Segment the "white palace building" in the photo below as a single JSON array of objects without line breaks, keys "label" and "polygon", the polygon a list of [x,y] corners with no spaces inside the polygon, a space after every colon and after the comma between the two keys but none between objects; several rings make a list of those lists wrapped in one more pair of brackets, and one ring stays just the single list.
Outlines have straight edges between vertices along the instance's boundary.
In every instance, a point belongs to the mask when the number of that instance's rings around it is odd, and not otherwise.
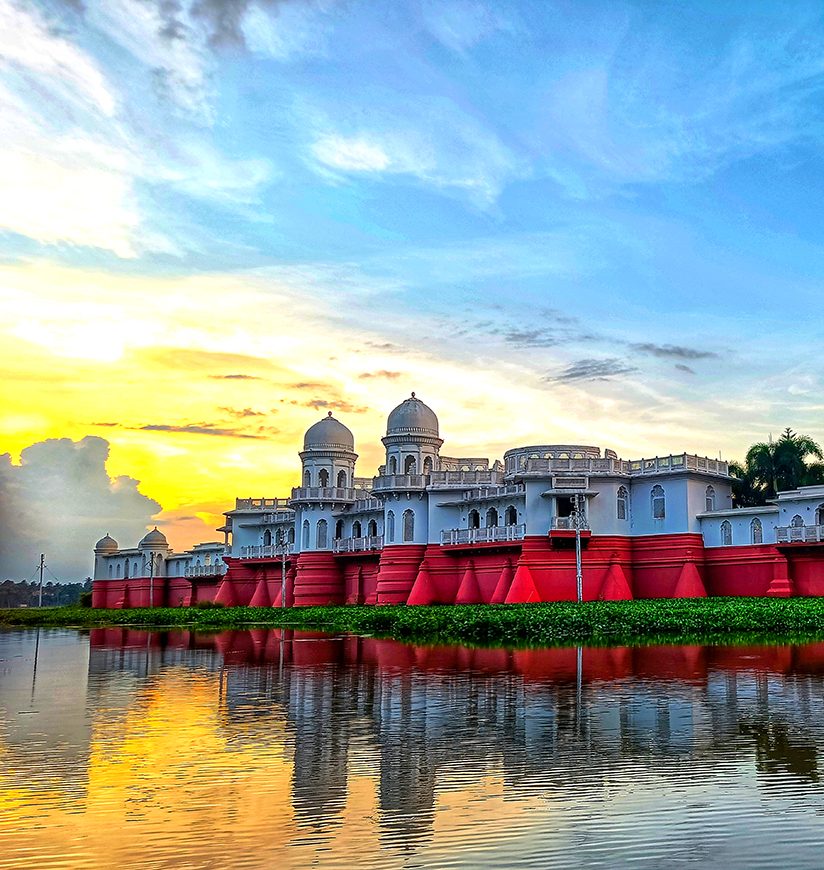
[{"label": "white palace building", "polygon": [[330,413],[305,431],[299,485],[285,498],[238,498],[222,527],[223,543],[201,543],[181,554],[172,552],[160,530],[150,531],[134,549],[122,549],[107,535],[95,545],[95,603],[105,607],[148,604],[148,580],[155,603],[186,604],[212,598],[229,603],[280,604],[280,583],[288,568],[287,603],[451,603],[565,599],[574,595],[571,541],[578,526],[584,543],[584,597],[626,598],[702,594],[817,594],[824,591],[824,486],[783,492],[767,507],[734,508],[728,463],[687,453],[627,460],[593,446],[547,444],[510,448],[500,460],[443,456],[438,416],[413,393],[389,414],[384,438],[385,460],[374,477],[357,477],[354,434]]}]

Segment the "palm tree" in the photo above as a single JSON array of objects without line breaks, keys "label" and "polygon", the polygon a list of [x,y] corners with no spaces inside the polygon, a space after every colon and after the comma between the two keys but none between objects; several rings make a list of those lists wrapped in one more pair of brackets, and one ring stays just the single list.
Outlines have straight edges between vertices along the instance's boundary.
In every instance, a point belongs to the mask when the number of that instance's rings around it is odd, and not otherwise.
[{"label": "palm tree", "polygon": [[792,489],[824,479],[824,467],[821,462],[808,463],[808,458],[824,459],[824,452],[818,443],[808,436],[796,434],[789,426],[777,441],[756,443],[748,450],[743,470],[745,478],[748,474],[762,488],[764,501],[775,498],[779,491]]},{"label": "palm tree", "polygon": [[765,504],[766,498],[763,487],[754,474],[752,469],[746,465],[738,462],[729,462],[729,471],[732,476],[732,489],[734,506],[739,507],[759,506]]}]

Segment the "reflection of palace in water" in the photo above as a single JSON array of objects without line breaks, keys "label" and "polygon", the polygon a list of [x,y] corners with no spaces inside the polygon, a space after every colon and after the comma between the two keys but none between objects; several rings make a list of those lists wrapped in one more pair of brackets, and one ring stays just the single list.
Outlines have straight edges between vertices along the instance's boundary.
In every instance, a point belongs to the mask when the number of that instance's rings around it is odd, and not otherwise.
[{"label": "reflection of palace in water", "polygon": [[114,628],[91,632],[89,691],[103,697],[113,686],[136,685],[170,667],[198,668],[219,682],[220,722],[241,742],[256,718],[284,721],[287,750],[293,760],[291,800],[296,822],[318,831],[338,825],[353,772],[375,777],[381,836],[406,846],[429,834],[440,790],[472,784],[485,775],[501,776],[504,791],[536,796],[565,793],[580,778],[603,780],[604,788],[631,790],[635,776],[666,761],[668,786],[693,777],[696,761],[724,764],[752,758],[761,784],[775,776],[818,782],[819,724],[824,720],[824,644],[799,647],[667,647],[513,650],[407,646],[394,641],[352,637],[329,638],[277,630],[234,631],[206,638],[181,631],[158,636]]}]

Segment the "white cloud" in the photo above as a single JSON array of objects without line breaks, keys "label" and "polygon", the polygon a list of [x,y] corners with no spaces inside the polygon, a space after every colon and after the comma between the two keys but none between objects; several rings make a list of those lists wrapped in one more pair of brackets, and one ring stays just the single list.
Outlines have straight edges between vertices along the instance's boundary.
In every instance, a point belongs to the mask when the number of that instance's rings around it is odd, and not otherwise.
[{"label": "white cloud", "polygon": [[360,172],[384,171],[390,167],[390,159],[380,145],[374,144],[364,137],[357,137],[347,138],[336,135],[328,135],[316,141],[312,147],[313,154],[321,163],[338,170]]},{"label": "white cloud", "polygon": [[422,11],[425,23],[430,32],[443,44],[454,51],[462,53],[498,31],[509,31],[513,29],[512,23],[503,16],[499,10],[475,0],[449,0],[449,2],[429,0],[423,4]]}]

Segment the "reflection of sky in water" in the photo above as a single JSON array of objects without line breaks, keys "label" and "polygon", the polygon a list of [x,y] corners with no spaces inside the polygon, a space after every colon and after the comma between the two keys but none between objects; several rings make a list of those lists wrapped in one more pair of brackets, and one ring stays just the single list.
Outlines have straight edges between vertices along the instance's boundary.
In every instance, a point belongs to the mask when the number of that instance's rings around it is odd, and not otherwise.
[{"label": "reflection of sky in water", "polygon": [[322,639],[264,630],[201,636],[98,630],[88,636],[66,631],[0,633],[0,867],[300,867],[655,866],[820,866],[822,795],[817,758],[824,742],[824,646],[745,649],[712,647],[583,650],[579,674],[576,650],[501,651],[411,647],[370,639]]}]

